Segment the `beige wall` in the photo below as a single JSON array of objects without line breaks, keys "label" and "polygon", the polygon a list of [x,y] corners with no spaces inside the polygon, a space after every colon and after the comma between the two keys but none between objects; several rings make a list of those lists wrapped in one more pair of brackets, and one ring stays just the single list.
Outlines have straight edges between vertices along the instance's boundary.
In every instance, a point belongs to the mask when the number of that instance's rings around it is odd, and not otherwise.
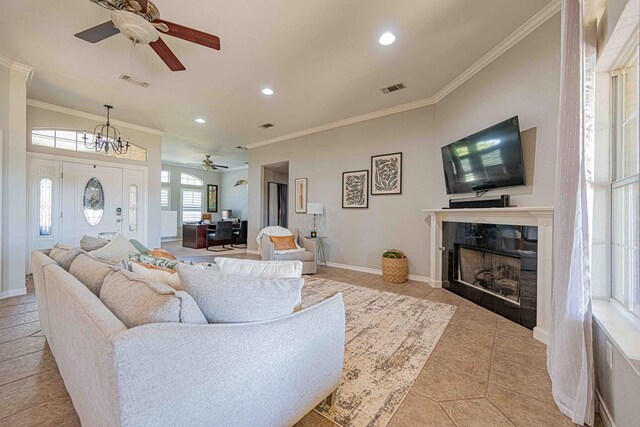
[{"label": "beige wall", "polygon": [[248,186],[242,186],[234,187],[235,183],[240,179],[249,180],[248,168],[244,169],[222,172],[221,174],[221,184],[220,195],[221,199],[220,204],[220,209],[231,209],[233,217],[244,219],[248,218]]},{"label": "beige wall", "polygon": [[[523,206],[548,206],[553,204],[559,76],[560,20],[555,16],[436,105],[375,119],[249,150],[250,182],[259,182],[262,165],[289,160],[289,227],[299,227],[306,233],[311,217],[293,212],[293,183],[295,178],[308,177],[308,201],[325,203],[325,214],[322,218],[322,226],[327,236],[325,249],[330,262],[379,269],[382,250],[397,247],[408,255],[411,275],[429,276],[428,228],[424,221],[423,208],[446,206],[447,200],[441,162],[440,147],[512,116],[519,115],[522,129],[535,128],[527,133],[525,155],[531,178],[526,188],[497,191],[513,194],[514,203]],[[341,209],[341,186],[342,172],[370,168],[370,155],[403,152],[403,194],[391,196],[370,196],[369,209]],[[250,248],[256,249],[255,237],[259,229],[261,199],[260,186],[249,186]]]},{"label": "beige wall", "polygon": [[100,122],[68,114],[37,107],[29,106],[27,110],[27,151],[64,156],[89,162],[93,160],[148,166],[148,239],[147,243],[149,247],[160,247],[160,186],[161,152],[162,136],[118,126],[123,135],[134,143],[147,149],[147,163],[134,161],[115,159],[102,155],[61,150],[32,145],[30,137],[32,129],[37,128],[84,130],[91,132]]}]

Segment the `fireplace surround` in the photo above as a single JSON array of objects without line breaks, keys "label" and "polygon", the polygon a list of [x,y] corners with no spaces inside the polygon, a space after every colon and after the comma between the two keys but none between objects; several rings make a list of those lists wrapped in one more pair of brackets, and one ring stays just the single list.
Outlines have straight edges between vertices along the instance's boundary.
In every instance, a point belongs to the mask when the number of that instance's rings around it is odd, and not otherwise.
[{"label": "fireplace surround", "polygon": [[[446,223],[487,224],[506,226],[535,227],[537,235],[537,254],[535,258],[536,282],[535,290],[530,287],[522,287],[522,275],[528,275],[532,270],[532,256],[527,255],[523,261],[526,265],[520,279],[520,306],[531,303],[528,299],[535,294],[535,314],[530,311],[524,314],[532,319],[525,321],[528,327],[533,326],[533,337],[545,344],[551,320],[552,265],[553,259],[552,241],[553,231],[553,207],[509,207],[508,208],[432,209],[423,209],[430,236],[429,243],[429,273],[431,286],[443,288],[447,284],[449,267],[453,268],[447,253],[455,248],[444,245],[446,238],[443,234]],[[491,294],[454,281],[453,286],[462,293],[462,289],[483,293],[484,297],[472,301],[481,305],[486,304],[490,299],[484,296]],[[502,316],[511,309],[514,305],[499,298],[503,303],[494,303]]]}]

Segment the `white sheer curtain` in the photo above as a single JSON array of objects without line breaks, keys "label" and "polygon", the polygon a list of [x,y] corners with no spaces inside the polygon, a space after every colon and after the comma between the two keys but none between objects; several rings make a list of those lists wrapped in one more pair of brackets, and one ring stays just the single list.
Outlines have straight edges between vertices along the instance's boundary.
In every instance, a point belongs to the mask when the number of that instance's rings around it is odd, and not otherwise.
[{"label": "white sheer curtain", "polygon": [[593,425],[594,415],[594,388],[590,267],[590,196],[587,184],[593,169],[592,154],[594,134],[595,25],[584,25],[584,0],[563,0],[562,10],[560,107],[559,111],[554,224],[554,274],[552,304],[552,322],[548,340],[548,369],[552,382],[553,396],[560,410],[575,423]]}]

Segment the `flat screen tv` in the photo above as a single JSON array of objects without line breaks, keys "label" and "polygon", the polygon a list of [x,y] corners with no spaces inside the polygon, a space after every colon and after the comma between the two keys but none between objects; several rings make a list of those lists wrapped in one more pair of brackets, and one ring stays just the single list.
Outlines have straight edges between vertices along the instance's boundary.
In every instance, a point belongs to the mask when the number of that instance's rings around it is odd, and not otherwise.
[{"label": "flat screen tv", "polygon": [[525,185],[523,158],[518,117],[516,116],[441,148],[447,194],[477,192],[498,188]]}]

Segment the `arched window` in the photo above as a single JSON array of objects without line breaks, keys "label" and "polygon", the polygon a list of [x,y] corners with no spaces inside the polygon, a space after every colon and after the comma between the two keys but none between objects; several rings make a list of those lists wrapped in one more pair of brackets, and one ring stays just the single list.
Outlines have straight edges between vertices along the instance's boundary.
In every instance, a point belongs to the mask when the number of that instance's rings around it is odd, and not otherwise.
[{"label": "arched window", "polygon": [[138,187],[135,185],[130,185],[129,188],[129,232],[136,232],[138,223]]},{"label": "arched window", "polygon": [[39,236],[52,236],[52,197],[53,183],[51,179],[47,178],[41,178],[39,182]]},{"label": "arched window", "polygon": [[181,173],[181,184],[184,185],[199,186],[203,186],[204,184],[203,180],[200,179],[195,176],[189,174],[183,173]]}]

